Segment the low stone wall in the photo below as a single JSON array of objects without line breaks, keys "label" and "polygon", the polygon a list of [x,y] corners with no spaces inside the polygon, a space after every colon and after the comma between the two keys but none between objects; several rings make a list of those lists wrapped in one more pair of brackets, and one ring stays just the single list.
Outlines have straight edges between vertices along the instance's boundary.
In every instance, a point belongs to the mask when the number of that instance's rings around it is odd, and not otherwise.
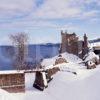
[{"label": "low stone wall", "polygon": [[3,74],[4,73],[0,74],[0,88],[1,88],[8,91],[9,92],[24,92],[25,90],[25,77],[24,73],[17,73]]},{"label": "low stone wall", "polygon": [[57,67],[54,67],[54,68],[46,70],[48,78],[49,77],[50,77],[55,74],[59,71],[61,70]]},{"label": "low stone wall", "polygon": [[64,63],[68,63],[66,59],[64,58],[58,58],[57,60],[56,58],[55,65]]}]

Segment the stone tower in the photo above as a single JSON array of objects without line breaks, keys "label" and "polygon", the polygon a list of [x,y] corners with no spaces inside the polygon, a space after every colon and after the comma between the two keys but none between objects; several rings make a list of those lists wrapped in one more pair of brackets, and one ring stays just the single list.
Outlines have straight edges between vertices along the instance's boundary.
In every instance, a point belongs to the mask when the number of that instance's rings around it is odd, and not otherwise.
[{"label": "stone tower", "polygon": [[66,32],[64,33],[62,30],[61,33],[62,41],[61,46],[60,53],[69,52],[67,53],[72,53],[76,55],[78,55],[78,38],[75,33],[70,34]]},{"label": "stone tower", "polygon": [[85,33],[84,35],[83,39],[84,38],[83,42],[82,51],[82,55],[84,58],[84,55],[88,53],[88,39]]},{"label": "stone tower", "polygon": [[86,53],[88,53],[88,39],[85,33],[83,38],[85,38],[83,40],[79,40],[75,33],[70,34],[66,32],[61,31],[61,38],[62,38],[61,42],[60,53],[62,53],[66,52],[71,53],[78,56],[78,57],[83,58]]}]

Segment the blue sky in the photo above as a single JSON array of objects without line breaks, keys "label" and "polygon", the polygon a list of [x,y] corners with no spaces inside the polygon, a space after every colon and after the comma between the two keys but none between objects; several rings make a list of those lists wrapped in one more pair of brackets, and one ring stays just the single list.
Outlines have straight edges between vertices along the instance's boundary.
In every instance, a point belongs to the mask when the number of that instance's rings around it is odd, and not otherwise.
[{"label": "blue sky", "polygon": [[10,34],[14,34],[19,32],[23,32],[28,33],[28,34],[30,38],[29,43],[34,43],[32,44],[39,43],[45,43],[49,42],[56,43],[61,41],[60,35],[60,31],[63,30],[65,31],[66,30],[70,33],[75,32],[81,39],[84,33],[86,33],[90,39],[100,38],[100,32],[99,34],[100,28],[100,0],[1,0],[0,3],[0,44],[2,45],[6,44],[10,44],[9,36]]}]

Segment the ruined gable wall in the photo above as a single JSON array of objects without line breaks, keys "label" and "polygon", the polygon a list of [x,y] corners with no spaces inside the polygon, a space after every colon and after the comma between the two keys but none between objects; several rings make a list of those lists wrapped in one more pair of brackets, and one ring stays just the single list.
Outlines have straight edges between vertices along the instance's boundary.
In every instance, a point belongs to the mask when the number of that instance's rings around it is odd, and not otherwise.
[{"label": "ruined gable wall", "polygon": [[61,51],[61,53],[66,52],[71,53],[77,55],[78,55],[78,38],[75,33],[71,34],[65,33],[63,33],[61,34],[62,38]]},{"label": "ruined gable wall", "polygon": [[66,46],[67,42],[66,35],[67,34],[61,33],[62,43],[61,41],[61,46],[60,50],[61,48],[61,53],[66,52]]}]

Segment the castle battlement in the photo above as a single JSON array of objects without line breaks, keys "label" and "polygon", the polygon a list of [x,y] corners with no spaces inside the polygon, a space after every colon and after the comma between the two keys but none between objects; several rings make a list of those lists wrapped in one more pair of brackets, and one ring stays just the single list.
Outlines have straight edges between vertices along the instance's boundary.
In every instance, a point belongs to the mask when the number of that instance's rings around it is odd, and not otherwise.
[{"label": "castle battlement", "polygon": [[84,37],[83,41],[80,41],[78,37],[75,33],[69,34],[71,33],[61,31],[61,38],[62,38],[61,42],[62,40],[61,44],[60,53],[62,53],[66,52],[71,53],[80,57],[81,59],[88,51],[88,39],[85,33],[84,35],[83,39]]}]

